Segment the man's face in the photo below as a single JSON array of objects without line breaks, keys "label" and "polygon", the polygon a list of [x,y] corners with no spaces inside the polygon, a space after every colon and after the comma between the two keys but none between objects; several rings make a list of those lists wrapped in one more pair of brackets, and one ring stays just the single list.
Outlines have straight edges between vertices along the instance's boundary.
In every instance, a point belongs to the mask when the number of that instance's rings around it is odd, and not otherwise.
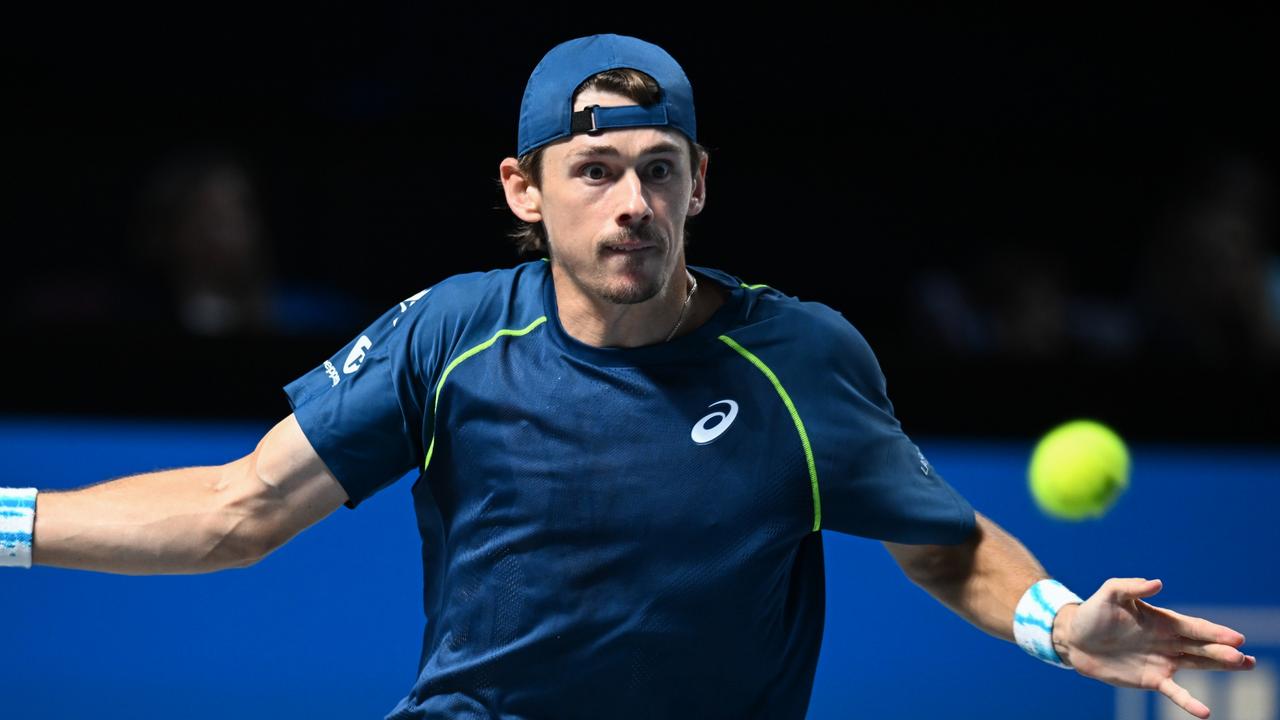
[{"label": "man's face", "polygon": [[[688,143],[676,130],[645,128],[607,130],[596,136],[581,134],[550,144],[544,152],[540,193],[540,211],[548,236],[553,266],[586,293],[614,304],[642,303],[658,294],[683,265],[683,228],[686,217],[701,211],[704,166],[696,180],[691,175]],[[637,104],[623,96],[588,89],[575,101],[575,111],[589,105],[616,106]]]}]

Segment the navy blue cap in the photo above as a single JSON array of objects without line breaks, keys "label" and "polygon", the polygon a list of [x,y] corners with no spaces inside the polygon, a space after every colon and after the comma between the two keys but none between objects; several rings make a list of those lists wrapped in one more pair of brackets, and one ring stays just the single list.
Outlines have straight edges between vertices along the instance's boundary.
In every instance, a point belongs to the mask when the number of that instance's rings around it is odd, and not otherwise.
[{"label": "navy blue cap", "polygon": [[[577,133],[624,127],[669,126],[682,132],[696,143],[696,123],[691,85],[679,64],[662,48],[636,38],[612,34],[602,34],[574,39],[557,45],[545,55],[533,71],[526,86],[520,110],[517,157],[522,157],[527,153],[551,142]],[[661,88],[661,99],[652,106],[593,107],[573,113],[573,93],[582,82],[596,73],[617,68],[630,68],[644,72],[653,78]]]}]

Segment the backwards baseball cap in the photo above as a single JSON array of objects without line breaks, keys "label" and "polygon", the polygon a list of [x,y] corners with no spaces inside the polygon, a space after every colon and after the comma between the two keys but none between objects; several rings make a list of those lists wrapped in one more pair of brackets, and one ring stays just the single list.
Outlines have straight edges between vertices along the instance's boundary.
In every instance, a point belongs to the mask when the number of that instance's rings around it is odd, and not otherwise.
[{"label": "backwards baseball cap", "polygon": [[[532,72],[523,95],[519,122],[517,158],[550,142],[575,134],[596,132],[611,128],[654,126],[669,126],[682,132],[696,143],[696,124],[691,85],[679,64],[662,48],[636,38],[612,34],[602,34],[579,38],[559,44],[546,54]],[[652,77],[660,87],[660,98],[654,105],[606,107],[595,105],[578,112],[573,111],[573,93],[582,82],[597,73],[618,68],[629,68],[641,71]]]}]

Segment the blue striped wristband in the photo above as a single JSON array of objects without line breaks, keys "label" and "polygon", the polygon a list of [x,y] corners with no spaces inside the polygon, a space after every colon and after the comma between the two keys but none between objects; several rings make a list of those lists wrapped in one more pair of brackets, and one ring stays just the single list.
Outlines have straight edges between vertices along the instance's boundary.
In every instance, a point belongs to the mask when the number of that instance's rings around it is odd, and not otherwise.
[{"label": "blue striped wristband", "polygon": [[1024,594],[1016,607],[1014,621],[1014,633],[1017,644],[1030,654],[1048,663],[1064,668],[1072,667],[1062,661],[1052,644],[1052,628],[1057,613],[1064,606],[1071,603],[1083,603],[1082,599],[1056,580],[1044,579],[1033,584]]},{"label": "blue striped wristband", "polygon": [[33,488],[0,488],[0,567],[15,567],[30,568],[32,559],[32,546],[37,490]]}]

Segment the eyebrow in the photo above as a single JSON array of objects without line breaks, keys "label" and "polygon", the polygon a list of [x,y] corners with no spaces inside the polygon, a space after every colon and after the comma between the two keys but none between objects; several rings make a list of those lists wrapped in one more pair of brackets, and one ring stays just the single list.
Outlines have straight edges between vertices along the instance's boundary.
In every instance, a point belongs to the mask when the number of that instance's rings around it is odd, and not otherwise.
[{"label": "eyebrow", "polygon": [[[568,159],[573,160],[594,157],[618,157],[621,153],[617,148],[611,145],[599,145],[577,150],[569,155]],[[670,142],[662,142],[649,147],[642,151],[640,155],[665,154],[663,153],[679,154],[680,150],[679,146]]]}]

